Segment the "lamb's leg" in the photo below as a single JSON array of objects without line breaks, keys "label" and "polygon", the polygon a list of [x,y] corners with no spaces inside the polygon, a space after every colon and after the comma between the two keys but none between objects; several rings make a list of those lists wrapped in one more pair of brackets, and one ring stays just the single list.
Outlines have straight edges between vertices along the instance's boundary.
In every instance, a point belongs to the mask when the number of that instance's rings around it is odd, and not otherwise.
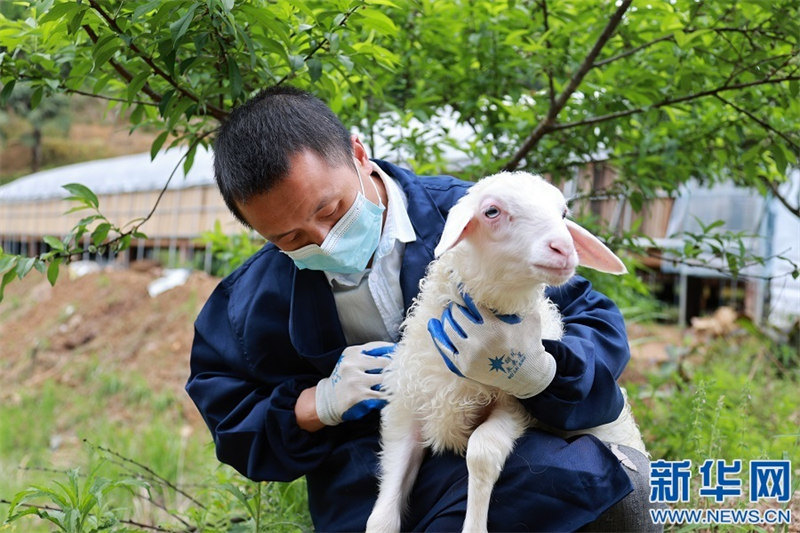
[{"label": "lamb's leg", "polygon": [[525,417],[521,412],[522,408],[513,398],[499,399],[488,418],[474,430],[468,441],[466,457],[468,472],[468,492],[467,507],[463,531],[476,532],[487,532],[488,512],[492,490],[511,451],[517,438],[521,436],[525,428]]},{"label": "lamb's leg", "polygon": [[[406,417],[405,424],[393,417],[382,429],[382,448],[380,464],[381,471],[379,493],[366,527],[367,533],[400,532],[402,513],[422,461],[424,453],[424,448],[421,442],[416,424],[410,417]],[[385,427],[391,423],[391,428]]]}]

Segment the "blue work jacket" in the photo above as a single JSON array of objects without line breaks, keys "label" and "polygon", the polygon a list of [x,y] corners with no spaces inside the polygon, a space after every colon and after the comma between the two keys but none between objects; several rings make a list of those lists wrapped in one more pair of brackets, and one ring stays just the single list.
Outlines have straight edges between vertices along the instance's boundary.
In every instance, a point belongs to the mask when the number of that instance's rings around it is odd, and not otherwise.
[{"label": "blue work jacket", "polygon": [[[288,481],[306,475],[311,516],[317,531],[362,531],[377,494],[376,474],[379,445],[379,413],[312,433],[298,427],[293,409],[300,393],[331,373],[346,343],[330,287],[323,272],[297,269],[290,258],[269,243],[219,284],[196,319],[190,374],[186,389],[212,432],[218,458],[253,480]],[[533,428],[520,438],[494,490],[489,519],[490,530],[571,530],[591,521],[631,490],[631,483],[613,455],[594,437],[583,436],[568,442]],[[531,414],[549,425],[569,430],[587,428],[615,420],[624,402],[616,382],[630,356],[623,320],[613,302],[593,290],[586,280],[576,276],[567,285],[547,291],[562,313],[566,331],[562,341],[543,341],[558,363],[556,377],[543,393],[521,402]],[[408,213],[418,239],[406,245],[400,279],[406,312],[411,304],[441,234],[449,209],[472,184],[447,176],[419,177],[407,170],[376,159],[376,163],[401,186],[408,199]],[[460,530],[466,498],[466,469],[463,457],[446,454],[424,458],[402,527],[415,530]]]}]

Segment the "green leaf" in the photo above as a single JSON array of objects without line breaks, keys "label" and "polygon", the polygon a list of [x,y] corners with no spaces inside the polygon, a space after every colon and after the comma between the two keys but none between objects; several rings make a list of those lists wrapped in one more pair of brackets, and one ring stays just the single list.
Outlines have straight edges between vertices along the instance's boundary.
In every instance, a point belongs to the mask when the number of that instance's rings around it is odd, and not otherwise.
[{"label": "green leaf", "polygon": [[159,134],[153,142],[150,151],[151,159],[154,159],[163,145],[166,140],[168,135],[169,135],[169,131],[164,131],[160,134]]},{"label": "green leaf", "polygon": [[57,238],[52,236],[47,235],[43,237],[44,242],[50,246],[53,250],[60,251],[65,251],[66,249],[65,245],[61,240]]},{"label": "green leaf", "polygon": [[43,93],[43,87],[39,86],[32,93],[30,105],[32,110],[36,109],[39,105],[42,99]]},{"label": "green leaf", "polygon": [[84,185],[77,183],[72,183],[61,186],[72,194],[68,199],[81,201],[87,205],[96,208],[99,206],[99,200],[93,191]]},{"label": "green leaf", "polygon": [[163,0],[150,0],[150,1],[138,6],[133,12],[132,16],[132,20],[137,20],[143,17],[143,15],[147,14],[153,11],[160,6],[163,2]]},{"label": "green leaf", "polygon": [[122,237],[117,243],[114,251],[118,253],[122,251],[127,250],[130,246],[132,238],[132,234],[127,234]]},{"label": "green leaf", "polygon": [[170,26],[170,30],[173,46],[175,46],[177,42],[186,32],[192,22],[194,15],[194,13],[198,6],[195,2],[182,17],[172,24]]},{"label": "green leaf", "polygon": [[[89,205],[84,204],[84,205],[75,206],[64,212],[64,214],[70,214],[74,212],[82,211],[87,209],[91,209],[93,208]],[[74,197],[70,197],[66,199],[75,199]]]},{"label": "green leaf", "polygon": [[197,146],[198,145],[194,144],[187,153],[183,165],[183,169],[184,175],[188,174],[194,163],[194,161],[196,154]]},{"label": "green leaf", "polygon": [[161,59],[168,73],[174,73],[176,54],[176,50],[175,45],[170,39],[164,38],[158,44],[158,48]]},{"label": "green leaf", "polygon": [[316,57],[311,57],[307,63],[309,71],[310,78],[312,82],[316,82],[321,78],[322,74],[322,63],[320,59]]},{"label": "green leaf", "polygon": [[6,105],[7,102],[13,91],[16,81],[15,79],[10,79],[12,80],[6,82],[3,87],[2,91],[0,91],[0,105]]},{"label": "green leaf", "polygon": [[371,5],[382,5],[394,8],[399,8],[399,6],[395,3],[390,0],[367,0],[366,4]]},{"label": "green leaf", "polygon": [[16,273],[19,279],[21,279],[27,275],[33,267],[36,261],[36,257],[29,257],[25,258],[20,258],[17,264]]},{"label": "green leaf", "polygon": [[95,214],[84,217],[75,226],[85,226],[97,220],[105,220],[104,216],[100,214]]},{"label": "green leaf", "polygon": [[151,73],[149,70],[143,70],[135,75],[131,80],[127,88],[127,98],[129,102],[135,99],[135,98],[142,89],[146,83]]},{"label": "green leaf", "polygon": [[727,223],[723,220],[716,220],[707,225],[703,225],[702,220],[696,219],[701,226],[704,233],[711,233],[714,229],[722,227]]},{"label": "green leaf", "polygon": [[396,26],[392,20],[386,15],[380,11],[368,8],[358,11],[359,16],[365,19],[369,28],[372,28],[385,35],[395,35],[398,31]]},{"label": "green leaf", "polygon": [[57,280],[59,273],[59,267],[62,261],[62,258],[55,258],[50,264],[47,269],[47,278],[51,285],[54,286]]},{"label": "green leaf", "polygon": [[71,16],[74,11],[81,8],[80,4],[76,2],[66,2],[57,4],[52,7],[38,19],[39,24],[57,20],[66,16]]},{"label": "green leaf", "polygon": [[781,174],[785,174],[788,163],[788,161],[783,151],[780,146],[774,146],[770,151],[772,155],[776,165],[777,169]]},{"label": "green leaf", "polygon": [[303,67],[304,63],[304,57],[300,55],[293,54],[289,56],[289,62],[292,70],[299,70]]},{"label": "green leaf", "polygon": [[94,245],[98,246],[105,241],[111,228],[111,224],[106,222],[100,224],[92,231],[91,238]]},{"label": "green leaf", "polygon": [[82,20],[86,12],[86,8],[83,8],[72,16],[67,24],[67,28],[68,34],[73,35],[80,28]]},{"label": "green leaf", "polygon": [[9,271],[13,270],[17,263],[20,258],[20,256],[8,254],[0,255],[0,274],[3,274]]},{"label": "green leaf", "polygon": [[[138,104],[131,113],[129,119],[132,125],[136,126],[136,125],[140,124],[145,112],[145,105]],[[132,132],[134,128],[131,128]]]},{"label": "green leaf", "polygon": [[0,281],[0,301],[2,301],[4,293],[5,286],[13,280],[16,275],[15,271],[12,270],[5,273],[2,278],[2,281]]},{"label": "green leaf", "polygon": [[94,46],[92,52],[96,68],[104,66],[108,61],[120,48],[120,44],[115,35],[112,34],[101,37]]},{"label": "green leaf", "polygon": [[171,102],[171,100],[175,93],[174,89],[171,89],[162,94],[162,98],[158,105],[159,111],[162,117],[166,116],[166,112],[168,107]]},{"label": "green leaf", "polygon": [[231,98],[234,102],[239,96],[242,93],[243,85],[241,74],[235,59],[229,55],[227,63],[228,69],[228,75],[230,83],[230,90]]}]

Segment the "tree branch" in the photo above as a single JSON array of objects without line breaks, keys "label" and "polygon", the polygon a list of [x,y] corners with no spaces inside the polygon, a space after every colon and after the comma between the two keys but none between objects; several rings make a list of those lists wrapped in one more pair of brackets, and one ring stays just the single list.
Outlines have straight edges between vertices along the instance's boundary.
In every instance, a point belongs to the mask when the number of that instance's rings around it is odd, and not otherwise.
[{"label": "tree branch", "polygon": [[655,44],[665,41],[674,40],[673,33],[665,36],[655,39],[621,53],[615,56],[610,57],[606,59],[595,62],[592,66],[592,68],[597,68],[632,55]]},{"label": "tree branch", "polygon": [[[659,260],[692,267],[707,269],[738,278],[769,281],[786,277],[791,275],[791,272],[777,275],[767,275],[743,273],[740,271],[752,267],[764,264],[757,260],[753,260],[742,264],[739,272],[735,273],[729,268],[717,265],[712,265],[701,260],[693,260],[674,255],[661,253],[665,250],[658,248],[644,250],[646,255]],[[771,259],[780,259],[789,263],[796,269],[796,265],[790,260],[782,256],[775,255],[764,258],[765,262]]]},{"label": "tree branch", "polygon": [[[303,63],[305,63],[314,56],[315,53],[320,50],[323,46],[329,42],[328,37],[325,37],[307,54],[303,60]],[[363,7],[363,3],[353,7],[345,13],[342,20],[338,23],[337,27],[344,27],[347,21],[359,8]],[[281,85],[288,80],[296,76],[297,71],[291,71],[282,77],[275,85],[277,86]]]},{"label": "tree branch", "polygon": [[[548,79],[549,93],[549,99],[551,108],[555,106],[556,99],[554,81],[552,69],[552,57],[546,70],[546,74]],[[547,0],[541,0],[541,6],[543,13],[543,25],[546,34],[549,30],[549,24],[548,15]],[[552,47],[549,38],[545,39],[545,46],[549,53]]]},{"label": "tree branch", "polygon": [[549,125],[544,133],[569,129],[582,126],[590,125],[644,112],[648,110],[672,105],[708,96],[712,96],[722,92],[740,89],[767,84],[776,84],[788,81],[800,80],[800,76],[786,76],[782,78],[773,79],[767,78],[751,82],[725,86],[720,87],[687,95],[672,99],[666,99],[646,107],[639,107],[622,111],[606,114],[579,121]]},{"label": "tree branch", "polygon": [[[113,59],[108,59],[111,65],[126,82],[130,83],[133,78],[133,75],[119,63]],[[160,102],[162,98],[159,94],[152,90],[146,83],[141,90],[152,99],[156,103]],[[98,36],[89,25],[83,25],[82,27],[94,44],[98,42]]]},{"label": "tree branch", "polygon": [[149,467],[136,461],[126,457],[115,451],[105,447],[94,444],[84,437],[83,442],[89,446],[95,449],[118,458],[125,462],[133,465],[145,472],[160,483],[179,494],[185,497],[202,509],[208,509],[205,505],[189,494],[163,477],[159,475]]},{"label": "tree branch", "polygon": [[795,217],[800,218],[800,205],[796,206],[792,206],[784,196],[780,192],[777,185],[768,179],[764,176],[759,176],[760,181],[769,188],[775,198],[777,198],[781,204],[795,216]]},{"label": "tree branch", "polygon": [[[163,79],[179,92],[188,98],[199,104],[201,103],[199,98],[187,90],[182,86],[171,76],[157,65],[152,58],[143,52],[131,38],[127,46],[152,69],[154,73]],[[101,17],[108,25],[110,29],[120,36],[125,35],[123,31],[112,17],[107,13],[103,9],[97,2],[97,0],[89,0],[89,4]],[[208,103],[203,103],[204,106],[214,118],[220,121],[224,120],[228,114],[226,111]]]},{"label": "tree branch", "polygon": [[758,124],[769,133],[773,133],[779,136],[800,152],[800,144],[799,144],[786,134],[774,128],[768,123],[751,112],[741,107],[717,94],[715,94],[714,97],[739,112],[743,114]]},{"label": "tree branch", "polygon": [[109,101],[148,106],[157,106],[158,104],[154,102],[150,102],[135,100],[128,100],[124,98],[111,97],[106,95],[96,94],[84,91],[62,87],[67,92],[73,94],[77,94]]},{"label": "tree branch", "polygon": [[[99,99],[110,101],[148,106],[157,106],[157,103],[137,100],[129,100],[122,98],[112,97],[100,94],[97,94],[77,89],[72,89],[66,86],[62,83],[58,83],[58,89],[62,90],[66,93],[72,94],[76,94]],[[42,80],[40,79],[42,78],[26,76],[18,76],[16,81],[25,81],[29,82]]]},{"label": "tree branch", "polygon": [[187,150],[179,160],[163,186],[150,211],[129,233],[131,234],[137,232],[139,228],[151,218],[155,212],[159,204],[167,190],[170,183],[178,169],[184,162],[191,151],[195,149],[204,138],[212,134],[215,130],[210,130],[198,136],[192,143]]},{"label": "tree branch", "polygon": [[514,170],[522,160],[550,129],[557,116],[564,107],[571,96],[591,69],[595,60],[620,23],[632,0],[622,0],[619,7],[611,17],[593,47],[587,55],[578,69],[573,75],[568,84],[550,108],[547,115],[535,128],[519,149],[505,165],[503,170]]}]

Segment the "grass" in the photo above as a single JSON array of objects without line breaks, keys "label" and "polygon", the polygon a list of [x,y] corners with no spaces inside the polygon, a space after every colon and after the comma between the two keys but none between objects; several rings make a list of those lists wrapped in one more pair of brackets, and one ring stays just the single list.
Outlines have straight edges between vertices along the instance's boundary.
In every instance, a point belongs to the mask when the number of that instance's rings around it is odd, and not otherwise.
[{"label": "grass", "polygon": [[[792,492],[800,489],[797,469],[800,464],[800,406],[797,391],[800,386],[800,355],[795,348],[767,337],[745,323],[746,328],[733,335],[681,347],[672,351],[670,362],[648,376],[647,384],[629,384],[628,390],[634,402],[634,412],[653,459],[692,460],[692,472],[690,501],[675,506],[686,508],[768,508],[769,502],[749,502],[749,461],[755,459],[790,460],[794,471],[792,475]],[[743,497],[726,499],[722,504],[698,493],[702,480],[698,469],[707,459],[722,459],[731,465],[736,458],[742,461],[742,471],[732,479],[742,480]],[[763,530],[752,525],[726,525],[716,527],[722,530],[746,531]],[[689,531],[697,525],[672,526],[676,531]],[[791,501],[780,508],[793,503],[795,516],[797,504]]]},{"label": "grass", "polygon": [[[34,485],[46,490],[33,493],[27,503],[43,507],[71,507],[70,499],[64,496],[59,500],[54,494],[74,486],[83,487],[84,493],[94,493],[93,486],[119,485],[106,492],[92,511],[118,519],[182,530],[192,525],[203,531],[309,531],[311,526],[307,511],[304,480],[289,484],[251,482],[217,462],[207,429],[188,425],[183,417],[181,400],[169,393],[152,391],[143,375],[103,372],[97,362],[86,361],[78,374],[79,387],[49,380],[37,391],[21,391],[14,401],[0,404],[0,500],[12,501],[17,494]],[[55,524],[61,532],[69,530],[36,514],[19,518],[1,527],[2,531],[52,531]],[[130,523],[118,522],[111,527],[110,531],[121,531],[131,527]],[[9,507],[0,504],[0,525],[6,520]],[[79,531],[93,529],[83,522]]]},{"label": "grass", "polygon": [[775,344],[755,336],[745,335],[739,337],[719,339],[674,354],[671,363],[649,376],[647,385],[629,386],[629,392],[640,400],[636,415],[654,458],[691,459],[695,462],[710,458],[731,459],[768,458],[779,459],[786,453],[796,464],[800,464],[800,407],[797,400],[797,391],[800,380],[799,361],[794,362],[795,367],[778,367],[773,356],[777,349]]}]

